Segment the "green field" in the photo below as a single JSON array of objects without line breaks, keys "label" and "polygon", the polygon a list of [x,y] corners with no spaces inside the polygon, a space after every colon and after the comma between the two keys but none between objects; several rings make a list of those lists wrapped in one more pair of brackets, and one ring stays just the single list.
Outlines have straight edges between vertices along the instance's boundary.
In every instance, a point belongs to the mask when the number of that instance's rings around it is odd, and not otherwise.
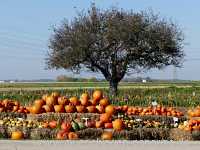
[{"label": "green field", "polygon": [[4,99],[6,98],[18,100],[24,104],[29,104],[34,100],[41,97],[43,94],[50,93],[54,91],[57,91],[64,95],[68,97],[73,96],[77,96],[79,97],[81,93],[87,91],[91,94],[94,89],[100,89],[104,91],[104,95],[110,98],[113,104],[120,105],[128,104],[130,105],[145,106],[150,105],[152,101],[156,101],[161,104],[169,106],[190,107],[194,107],[200,104],[200,84],[196,83],[130,83],[124,82],[120,83],[118,96],[114,97],[109,96],[108,83],[102,82],[98,82],[94,83],[90,82],[83,83],[79,82],[69,82],[65,83],[10,83],[0,84],[0,99]]}]

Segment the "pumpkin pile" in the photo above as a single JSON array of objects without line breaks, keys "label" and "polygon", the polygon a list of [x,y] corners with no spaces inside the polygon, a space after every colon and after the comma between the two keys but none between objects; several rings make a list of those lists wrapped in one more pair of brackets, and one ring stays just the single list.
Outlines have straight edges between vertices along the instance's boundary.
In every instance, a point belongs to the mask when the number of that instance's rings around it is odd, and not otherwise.
[{"label": "pumpkin pile", "polygon": [[197,107],[193,109],[189,109],[188,112],[188,116],[191,117],[200,117],[200,106],[197,106]]},{"label": "pumpkin pile", "polygon": [[104,113],[105,111],[108,112],[113,113],[114,111],[114,107],[112,106],[107,106],[109,105],[109,101],[107,98],[103,98],[103,95],[101,91],[97,90],[93,92],[92,98],[91,99],[88,93],[83,93],[79,98],[75,96],[68,98],[64,96],[60,96],[60,94],[56,92],[55,92],[50,95],[46,95],[42,96],[42,99],[35,100],[32,106],[25,107],[30,111],[29,112],[33,114],[48,113],[48,112],[63,113],[76,113],[74,112],[83,113]]},{"label": "pumpkin pile", "polygon": [[200,131],[200,119],[191,119],[187,121],[186,121],[178,126],[179,129],[186,131],[191,131],[189,132],[194,131]]},{"label": "pumpkin pile", "polygon": [[[142,108],[143,107],[133,107],[131,106],[127,108],[127,114],[130,115],[138,115],[142,116],[147,115],[158,115],[167,116],[180,117],[184,115],[182,112],[175,109],[171,107],[166,107],[159,105],[158,105],[155,107],[151,106]],[[123,106],[122,109],[123,111]]]},{"label": "pumpkin pile", "polygon": [[0,113],[3,112],[14,112],[23,113],[27,113],[28,111],[25,107],[21,106],[19,102],[17,101],[7,99],[3,99],[5,100],[0,101]]}]

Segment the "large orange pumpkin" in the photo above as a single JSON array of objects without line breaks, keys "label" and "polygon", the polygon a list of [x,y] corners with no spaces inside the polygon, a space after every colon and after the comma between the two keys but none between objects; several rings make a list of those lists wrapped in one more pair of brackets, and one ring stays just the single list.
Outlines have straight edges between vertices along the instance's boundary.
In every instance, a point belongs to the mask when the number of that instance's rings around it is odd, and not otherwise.
[{"label": "large orange pumpkin", "polygon": [[42,107],[44,104],[45,106],[45,101],[42,99],[37,99],[39,100],[35,100],[34,103],[35,106]]},{"label": "large orange pumpkin", "polygon": [[123,129],[124,125],[123,121],[121,119],[117,119],[112,122],[113,128],[113,129],[117,131],[121,131]]},{"label": "large orange pumpkin", "polygon": [[81,105],[86,106],[88,105],[88,100],[89,102],[90,97],[88,93],[83,93],[80,98]]},{"label": "large orange pumpkin", "polygon": [[111,132],[106,131],[102,133],[101,138],[103,140],[112,140],[113,136],[112,132]]},{"label": "large orange pumpkin", "polygon": [[66,105],[65,107],[65,111],[68,113],[74,113],[75,111],[75,106],[71,105]]},{"label": "large orange pumpkin", "polygon": [[52,96],[48,96],[46,99],[46,105],[52,106],[57,104],[57,99],[54,99],[56,98]]},{"label": "large orange pumpkin", "polygon": [[73,96],[75,97],[71,97],[69,100],[72,105],[77,106],[75,105],[80,105],[80,102],[77,97]]},{"label": "large orange pumpkin", "polygon": [[70,132],[68,135],[68,139],[71,140],[77,140],[78,139],[78,135],[74,132]]},{"label": "large orange pumpkin", "polygon": [[11,134],[11,139],[14,140],[20,140],[24,138],[24,136],[23,132],[19,131],[13,131]]},{"label": "large orange pumpkin", "polygon": [[111,115],[108,113],[104,113],[100,115],[100,121],[102,121],[104,123],[109,122],[111,118]]},{"label": "large orange pumpkin", "polygon": [[95,90],[93,93],[93,100],[95,100],[100,101],[98,100],[102,99],[103,95],[101,91],[99,90]]},{"label": "large orange pumpkin", "polygon": [[106,98],[102,98],[104,99],[101,99],[99,103],[100,103],[101,106],[106,107],[108,104],[109,106],[109,100]]},{"label": "large orange pumpkin", "polygon": [[106,105],[105,112],[110,114],[114,114],[115,110],[114,106],[110,105],[108,105],[107,107]]},{"label": "large orange pumpkin", "polygon": [[62,105],[54,105],[54,111],[57,113],[63,113],[65,110],[64,106]]}]

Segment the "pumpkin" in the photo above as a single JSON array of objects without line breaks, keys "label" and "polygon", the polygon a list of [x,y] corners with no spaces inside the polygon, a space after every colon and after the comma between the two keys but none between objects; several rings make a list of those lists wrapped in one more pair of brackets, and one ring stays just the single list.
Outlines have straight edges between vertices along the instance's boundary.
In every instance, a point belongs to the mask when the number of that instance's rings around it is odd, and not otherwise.
[{"label": "pumpkin", "polygon": [[41,111],[41,107],[39,106],[35,106],[35,105],[31,107],[30,112],[33,114],[39,114]]},{"label": "pumpkin", "polygon": [[58,132],[56,136],[56,139],[59,140],[66,140],[68,138],[68,134],[69,133],[65,132],[65,130],[62,130],[58,131]]},{"label": "pumpkin", "polygon": [[54,111],[57,113],[63,113],[65,110],[63,105],[54,105]]},{"label": "pumpkin", "polygon": [[49,127],[49,123],[47,122],[43,122],[42,125],[43,128],[48,128]]},{"label": "pumpkin", "polygon": [[94,106],[89,106],[86,108],[89,113],[96,113],[96,107]]},{"label": "pumpkin", "polygon": [[66,105],[65,107],[65,111],[68,113],[74,113],[75,111],[75,107],[72,105]]},{"label": "pumpkin", "polygon": [[53,129],[57,127],[57,121],[54,120],[49,122],[49,127]]},{"label": "pumpkin", "polygon": [[62,122],[61,127],[62,130],[65,131],[69,132],[71,128],[71,123],[67,122]]},{"label": "pumpkin", "polygon": [[13,105],[13,110],[11,111],[16,112],[18,110],[19,106],[15,105],[14,107]]},{"label": "pumpkin", "polygon": [[48,94],[46,94],[42,96],[42,99],[46,101],[46,100],[48,96]]},{"label": "pumpkin", "polygon": [[96,106],[97,112],[101,114],[105,112],[105,110],[103,106],[98,105]]},{"label": "pumpkin", "polygon": [[105,98],[104,98],[100,100],[99,104],[104,107],[107,107],[105,106],[109,105],[109,100]]},{"label": "pumpkin", "polygon": [[74,132],[70,132],[68,135],[68,139],[71,140],[77,140],[78,138],[78,134],[77,134]]},{"label": "pumpkin", "polygon": [[104,113],[100,115],[100,121],[102,121],[104,123],[109,122],[111,118],[111,115],[108,113]]},{"label": "pumpkin", "polygon": [[37,99],[39,100],[35,100],[34,103],[35,106],[42,107],[44,104],[45,106],[45,101],[42,99]]},{"label": "pumpkin", "polygon": [[102,100],[103,95],[101,91],[99,90],[95,90],[93,93],[93,99],[99,101],[101,98]]},{"label": "pumpkin", "polygon": [[88,102],[90,98],[88,94],[89,93],[83,93],[80,98],[81,105],[86,106],[88,105]]},{"label": "pumpkin", "polygon": [[123,121],[121,119],[117,119],[112,122],[113,128],[113,129],[117,131],[121,131],[123,129],[124,125]]},{"label": "pumpkin", "polygon": [[125,112],[128,110],[128,106],[127,105],[123,105],[125,106],[122,106],[122,111]]},{"label": "pumpkin", "polygon": [[24,138],[24,135],[22,131],[13,131],[11,134],[11,139],[14,140],[20,140]]},{"label": "pumpkin", "polygon": [[52,94],[51,92],[51,96],[55,98],[56,99],[61,95],[57,92],[53,92]]},{"label": "pumpkin", "polygon": [[5,108],[4,110],[4,107],[0,107],[0,112],[4,112]]},{"label": "pumpkin", "polygon": [[73,96],[75,97],[71,97],[69,100],[72,105],[77,106],[75,105],[80,105],[80,102],[77,97]]},{"label": "pumpkin", "polygon": [[18,101],[14,101],[14,105],[16,106],[20,106],[19,102]]},{"label": "pumpkin", "polygon": [[45,111],[46,113],[51,112],[52,112],[52,106],[47,105],[43,105],[42,107]]},{"label": "pumpkin", "polygon": [[58,100],[58,104],[61,105],[65,105],[69,104],[68,99],[65,97],[59,97]]},{"label": "pumpkin", "polygon": [[78,113],[84,113],[85,111],[85,107],[81,105],[77,106],[76,105],[76,109]]},{"label": "pumpkin", "polygon": [[57,100],[52,96],[48,96],[46,99],[46,105],[52,106],[57,104]]},{"label": "pumpkin", "polygon": [[96,129],[97,128],[101,128],[103,126],[103,122],[101,121],[96,121],[95,124]]},{"label": "pumpkin", "polygon": [[106,131],[102,133],[101,138],[103,140],[112,140],[113,136],[112,132],[111,132]]},{"label": "pumpkin", "polygon": [[107,129],[109,129],[113,128],[113,127],[112,123],[104,123],[104,127]]},{"label": "pumpkin", "polygon": [[114,106],[110,105],[109,105],[105,108],[105,112],[110,114],[114,114],[115,110]]}]

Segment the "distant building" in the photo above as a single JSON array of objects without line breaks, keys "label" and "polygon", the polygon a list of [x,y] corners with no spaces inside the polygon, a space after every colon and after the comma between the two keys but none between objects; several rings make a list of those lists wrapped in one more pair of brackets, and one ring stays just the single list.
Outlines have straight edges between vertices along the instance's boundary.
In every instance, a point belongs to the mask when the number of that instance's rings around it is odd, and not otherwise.
[{"label": "distant building", "polygon": [[9,83],[15,83],[15,81],[9,81]]},{"label": "distant building", "polygon": [[5,83],[5,81],[1,81],[0,79],[0,83]]},{"label": "distant building", "polygon": [[143,78],[142,83],[146,83],[148,81],[144,79]]}]

